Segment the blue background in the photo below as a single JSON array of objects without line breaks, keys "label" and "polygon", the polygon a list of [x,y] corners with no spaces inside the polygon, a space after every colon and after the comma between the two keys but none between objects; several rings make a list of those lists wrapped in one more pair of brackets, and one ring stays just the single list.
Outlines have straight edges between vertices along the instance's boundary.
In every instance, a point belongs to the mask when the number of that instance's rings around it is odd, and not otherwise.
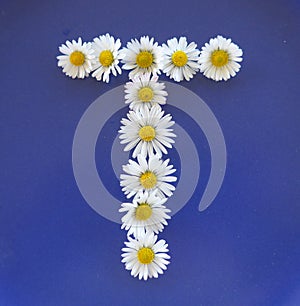
[{"label": "blue background", "polygon": [[[132,305],[293,306],[300,305],[299,138],[299,53],[299,2],[291,0],[243,1],[130,1],[2,1],[0,5],[0,55],[1,60],[0,89],[1,176],[0,185],[0,306],[105,305]],[[212,205],[203,214],[197,211],[198,201],[190,201],[172,220],[160,237],[168,240],[172,261],[166,273],[158,279],[145,282],[132,278],[120,262],[120,250],[127,235],[118,226],[97,214],[86,204],[77,188],[72,169],[71,156],[73,136],[79,120],[86,109],[99,95],[127,81],[127,72],[111,81],[109,85],[98,82],[94,79],[73,80],[65,76],[57,66],[58,46],[66,41],[80,36],[87,41],[106,32],[120,38],[124,44],[132,38],[148,34],[161,43],[174,36],[186,36],[200,47],[211,37],[221,34],[234,40],[245,51],[241,70],[237,77],[227,82],[217,83],[197,74],[192,81],[180,83],[204,99],[218,119],[225,137],[228,153],[228,166],[222,189]]]}]

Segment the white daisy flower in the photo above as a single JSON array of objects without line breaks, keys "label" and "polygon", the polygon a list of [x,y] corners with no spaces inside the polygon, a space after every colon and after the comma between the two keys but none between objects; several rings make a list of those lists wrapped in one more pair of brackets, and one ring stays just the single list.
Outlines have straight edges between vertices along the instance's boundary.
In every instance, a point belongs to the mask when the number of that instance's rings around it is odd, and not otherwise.
[{"label": "white daisy flower", "polygon": [[129,104],[129,108],[135,110],[141,109],[150,108],[157,103],[161,105],[166,104],[166,96],[169,94],[165,90],[165,84],[158,82],[158,76],[152,76],[150,80],[150,75],[149,73],[141,75],[134,78],[133,82],[127,82],[125,86],[125,103]]},{"label": "white daisy flower", "polygon": [[120,186],[123,187],[122,190],[128,199],[130,198],[138,193],[138,194],[143,191],[147,191],[158,190],[158,195],[161,197],[170,197],[175,189],[175,187],[169,182],[174,182],[178,179],[174,176],[169,176],[177,170],[173,169],[173,165],[168,165],[170,160],[168,159],[164,161],[160,159],[158,155],[150,155],[147,161],[146,157],[141,154],[137,155],[137,162],[130,159],[128,165],[123,165],[123,171],[128,174],[120,174]]},{"label": "white daisy flower", "polygon": [[140,75],[145,73],[160,74],[161,49],[157,42],[154,43],[154,38],[149,39],[149,36],[142,36],[139,41],[136,39],[131,39],[131,41],[127,43],[127,47],[121,50],[122,61],[124,64],[121,68],[128,70],[132,70],[129,74],[129,78],[132,79],[137,75]]},{"label": "white daisy flower", "polygon": [[92,48],[94,52],[95,58],[92,64],[93,74],[92,72],[92,77],[94,77],[99,81],[103,80],[105,82],[109,83],[109,76],[111,72],[115,76],[122,73],[122,69],[118,66],[120,58],[119,50],[121,46],[121,42],[120,39],[115,40],[115,38],[107,33],[106,35],[102,35],[93,39]]},{"label": "white daisy flower", "polygon": [[72,42],[67,40],[66,44],[62,44],[59,48],[59,50],[63,55],[57,56],[58,62],[58,66],[63,68],[63,72],[68,76],[74,78],[83,78],[87,77],[92,69],[92,62],[94,58],[93,51],[91,47],[91,43],[85,43],[87,42],[82,43],[82,39],[79,37],[78,41],[72,40]]},{"label": "white daisy flower", "polygon": [[134,198],[132,203],[122,203],[121,207],[118,212],[127,212],[122,218],[122,224],[121,228],[128,231],[127,236],[132,234],[136,237],[140,236],[147,231],[153,232],[157,234],[162,231],[164,227],[168,224],[166,220],[172,218],[167,214],[172,212],[163,205],[167,200],[167,198],[162,198],[156,195],[156,191],[148,192],[146,191],[139,194],[139,196]]},{"label": "white daisy flower", "polygon": [[154,235],[153,232],[147,232],[135,239],[128,237],[128,241],[124,243],[126,247],[122,248],[122,261],[125,265],[126,270],[131,270],[131,274],[134,278],[138,276],[141,281],[142,277],[145,281],[149,278],[158,278],[158,274],[163,274],[167,267],[170,262],[170,257],[167,253],[169,252],[168,245],[165,240],[161,239],[162,240],[157,241],[157,235]]},{"label": "white daisy flower", "polygon": [[237,62],[241,62],[242,60],[243,51],[235,44],[230,40],[219,35],[215,38],[211,38],[209,42],[205,44],[202,48],[199,60],[200,66],[200,71],[208,78],[212,79],[216,81],[227,80],[231,78],[229,77],[234,77],[240,69],[241,65]]},{"label": "white daisy flower", "polygon": [[180,82],[184,79],[189,81],[197,71],[199,71],[200,66],[198,63],[200,51],[197,49],[197,45],[194,41],[188,44],[187,43],[186,37],[180,37],[178,41],[175,37],[168,40],[167,43],[162,45],[163,55],[162,69],[165,74],[176,81],[176,82]]},{"label": "white daisy flower", "polygon": [[124,149],[125,152],[135,148],[132,154],[134,159],[140,153],[145,156],[155,153],[161,157],[162,153],[167,154],[167,148],[172,148],[172,143],[174,143],[173,137],[177,137],[172,131],[174,130],[170,128],[175,122],[170,120],[172,119],[170,113],[164,116],[164,112],[158,104],[156,104],[150,109],[146,108],[139,111],[130,111],[127,115],[128,119],[124,118],[120,121],[122,125],[119,131],[120,134],[121,144],[127,144]]}]

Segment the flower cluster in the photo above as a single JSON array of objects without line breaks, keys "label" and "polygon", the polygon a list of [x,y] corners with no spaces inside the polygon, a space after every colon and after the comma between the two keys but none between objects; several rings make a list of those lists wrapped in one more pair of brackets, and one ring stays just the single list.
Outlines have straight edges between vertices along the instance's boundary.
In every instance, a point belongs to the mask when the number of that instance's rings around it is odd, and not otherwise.
[{"label": "flower cluster", "polygon": [[[168,246],[164,240],[157,241],[157,236],[168,223],[170,210],[165,205],[169,197],[173,194],[177,177],[172,175],[176,170],[169,164],[170,160],[163,157],[173,145],[175,136],[172,127],[174,123],[170,114],[166,114],[162,108],[167,100],[167,94],[164,83],[158,82],[158,77],[151,75],[150,70],[145,73],[135,66],[133,79],[125,84],[125,103],[129,105],[129,110],[126,117],[121,120],[121,126],[119,130],[121,144],[125,144],[124,151],[131,151],[132,157],[123,168],[123,173],[120,177],[120,184],[124,193],[128,199],[132,198],[131,202],[122,203],[119,211],[123,214],[121,228],[127,230],[128,241],[123,249],[122,260],[125,264],[125,268],[131,271],[131,275],[146,280],[163,273],[169,263]],[[149,44],[153,42],[145,40]],[[132,41],[133,45],[138,42]]]},{"label": "flower cluster", "polygon": [[[99,81],[109,82],[111,72],[115,76],[122,73],[122,70],[130,70],[129,77],[132,80],[145,74],[150,74],[156,77],[163,72],[171,79],[177,82],[185,80],[188,81],[199,71],[206,77],[216,81],[225,81],[235,76],[240,69],[240,64],[243,53],[241,49],[229,39],[219,36],[210,39],[199,51],[195,42],[188,43],[186,37],[172,38],[168,40],[160,46],[154,39],[144,36],[139,39],[131,39],[121,50],[121,41],[108,34],[94,38],[92,42],[82,42],[82,39],[67,41],[58,48],[62,55],[57,56],[58,62],[58,66],[62,68],[64,73],[71,78],[85,78],[90,74]],[[161,104],[166,100],[162,96],[160,101],[156,101],[153,96],[152,99]],[[130,102],[135,101],[135,96],[130,96]],[[135,108],[134,104],[130,107]],[[122,63],[122,67],[118,66]],[[159,91],[159,87],[155,89]]]},{"label": "flower cluster", "polygon": [[168,223],[171,210],[165,205],[175,190],[175,184],[177,177],[173,175],[176,171],[166,156],[173,144],[176,136],[172,129],[174,123],[170,114],[165,114],[163,108],[167,101],[168,94],[165,88],[165,84],[158,81],[159,76],[162,72],[178,83],[183,80],[190,81],[199,70],[206,77],[216,81],[227,80],[235,75],[239,71],[243,53],[241,49],[229,39],[224,38],[220,35],[211,39],[199,51],[195,42],[188,43],[186,37],[174,38],[168,40],[160,46],[154,39],[144,36],[139,39],[132,39],[121,50],[121,41],[108,34],[93,38],[93,42],[82,42],[81,38],[76,41],[67,41],[58,48],[62,54],[57,56],[58,64],[66,75],[72,78],[85,78],[90,74],[99,81],[109,82],[111,72],[114,76],[122,73],[122,69],[129,70],[129,80],[125,85],[125,95],[124,99],[129,108],[126,118],[122,118],[119,133],[120,142],[124,145],[124,151],[130,151],[132,157],[123,168],[123,172],[120,177],[120,185],[129,202],[121,204],[119,212],[123,214],[121,219],[122,223],[121,228],[127,230],[127,240],[123,249],[122,260],[127,270],[131,270],[131,275],[140,279],[156,278],[166,270],[170,260],[168,245],[164,239],[158,240],[158,235]]}]

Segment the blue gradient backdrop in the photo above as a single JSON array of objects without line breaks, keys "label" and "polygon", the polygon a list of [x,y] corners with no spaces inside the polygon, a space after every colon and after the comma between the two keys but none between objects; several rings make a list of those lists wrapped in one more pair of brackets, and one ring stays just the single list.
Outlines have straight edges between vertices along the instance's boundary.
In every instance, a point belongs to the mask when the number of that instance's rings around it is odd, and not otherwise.
[{"label": "blue gradient backdrop", "polygon": [[[0,5],[0,54],[1,62],[0,85],[0,135],[1,139],[0,164],[0,306],[124,305],[253,306],[300,306],[300,226],[299,129],[300,125],[299,80],[299,32],[300,8],[299,1],[288,0],[244,1],[137,1],[2,1]],[[209,38],[219,34],[232,38],[244,51],[243,67],[237,77],[227,82],[218,83],[205,79],[200,73],[190,82],[181,83],[204,99],[218,119],[225,137],[228,153],[227,173],[220,192],[211,207],[201,214],[197,210],[200,195],[196,195],[172,220],[161,236],[169,241],[172,262],[167,272],[157,280],[141,282],[131,277],[120,262],[120,250],[127,235],[118,226],[95,213],[82,198],[73,176],[71,156],[73,136],[78,122],[86,109],[99,95],[127,81],[127,72],[111,81],[109,85],[100,83],[91,78],[84,80],[73,80],[64,76],[57,66],[58,46],[66,40],[81,37],[86,40],[107,32],[121,38],[123,44],[132,38],[147,34],[154,36],[160,44],[174,36],[185,36],[202,46]],[[207,144],[202,134],[201,146],[203,173],[202,193],[205,187],[210,165]]]}]

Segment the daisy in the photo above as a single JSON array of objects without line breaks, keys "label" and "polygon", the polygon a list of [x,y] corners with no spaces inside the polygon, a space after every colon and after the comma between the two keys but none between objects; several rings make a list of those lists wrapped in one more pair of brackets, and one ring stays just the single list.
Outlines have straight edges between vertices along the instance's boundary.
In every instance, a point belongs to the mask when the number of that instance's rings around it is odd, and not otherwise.
[{"label": "daisy", "polygon": [[208,78],[212,79],[216,81],[227,80],[231,78],[229,77],[234,77],[240,69],[241,65],[237,62],[241,62],[242,60],[243,51],[235,44],[230,40],[219,35],[215,38],[211,38],[209,42],[205,44],[202,48],[199,60],[200,67],[200,71]]},{"label": "daisy", "polygon": [[124,118],[120,121],[122,125],[119,131],[120,134],[121,144],[127,144],[124,149],[125,152],[135,148],[132,154],[134,159],[140,153],[145,156],[150,154],[157,153],[160,158],[162,153],[167,154],[167,148],[172,148],[172,144],[175,141],[170,137],[177,137],[170,128],[175,122],[170,120],[172,119],[170,113],[164,116],[164,112],[159,105],[155,105],[149,110],[148,108],[137,111],[130,111],[127,115],[128,119]]},{"label": "daisy", "polygon": [[92,72],[92,77],[94,77],[99,81],[103,80],[104,82],[109,83],[109,76],[111,72],[115,76],[122,73],[121,68],[118,66],[120,58],[119,50],[121,46],[120,39],[115,40],[115,38],[107,33],[106,35],[102,35],[93,39],[92,48],[94,52],[95,58],[92,64],[93,74]]},{"label": "daisy", "polygon": [[162,69],[165,74],[176,81],[176,82],[180,82],[184,79],[189,81],[197,71],[199,71],[200,66],[198,63],[200,51],[197,49],[197,45],[194,41],[188,44],[187,43],[186,37],[180,37],[178,41],[175,37],[168,40],[167,43],[162,45],[163,52],[163,56]]},{"label": "daisy", "polygon": [[62,44],[59,48],[59,50],[63,55],[57,56],[58,62],[58,66],[63,68],[63,72],[68,76],[73,78],[84,78],[89,75],[89,74],[92,69],[92,61],[94,58],[93,51],[91,47],[91,43],[85,43],[87,42],[82,43],[82,39],[79,37],[78,41],[72,40],[72,42],[67,40],[66,44]]},{"label": "daisy", "polygon": [[124,243],[126,247],[122,248],[122,261],[125,265],[126,270],[131,270],[131,274],[134,278],[138,276],[141,281],[142,277],[145,281],[149,278],[158,278],[158,274],[163,274],[166,269],[169,262],[170,257],[167,253],[169,252],[168,245],[164,239],[157,241],[158,236],[151,232],[147,232],[135,239],[128,237],[128,241]]},{"label": "daisy", "polygon": [[152,76],[150,79],[150,75],[149,73],[141,75],[134,78],[133,82],[127,82],[125,86],[125,103],[129,104],[129,108],[135,110],[141,109],[150,108],[157,103],[161,105],[166,104],[166,97],[168,94],[165,90],[165,84],[158,82],[158,76]]},{"label": "daisy", "polygon": [[172,212],[163,205],[167,200],[167,198],[161,198],[157,196],[155,191],[153,192],[148,192],[146,191],[141,193],[138,197],[134,198],[132,203],[122,203],[121,207],[119,212],[127,212],[122,218],[122,224],[121,228],[127,230],[129,235],[133,234],[136,237],[138,237],[147,231],[153,232],[157,234],[163,230],[164,226],[168,224],[166,220],[172,218],[167,214]]},{"label": "daisy", "polygon": [[177,170],[173,169],[173,165],[168,165],[169,159],[164,161],[160,159],[158,155],[150,155],[147,161],[146,157],[141,154],[137,155],[137,162],[130,159],[128,165],[123,165],[123,171],[128,174],[120,174],[120,185],[127,198],[129,198],[144,191],[158,190],[158,195],[161,197],[168,197],[172,195],[175,188],[170,182],[174,182],[178,179],[174,176],[169,176]]},{"label": "daisy", "polygon": [[161,48],[156,41],[154,44],[154,38],[149,39],[149,36],[142,36],[139,41],[136,39],[131,39],[131,41],[127,43],[127,48],[123,48],[121,51],[122,61],[124,64],[122,68],[128,70],[132,70],[129,74],[129,78],[132,79],[137,75],[143,74],[145,73],[160,74]]}]

